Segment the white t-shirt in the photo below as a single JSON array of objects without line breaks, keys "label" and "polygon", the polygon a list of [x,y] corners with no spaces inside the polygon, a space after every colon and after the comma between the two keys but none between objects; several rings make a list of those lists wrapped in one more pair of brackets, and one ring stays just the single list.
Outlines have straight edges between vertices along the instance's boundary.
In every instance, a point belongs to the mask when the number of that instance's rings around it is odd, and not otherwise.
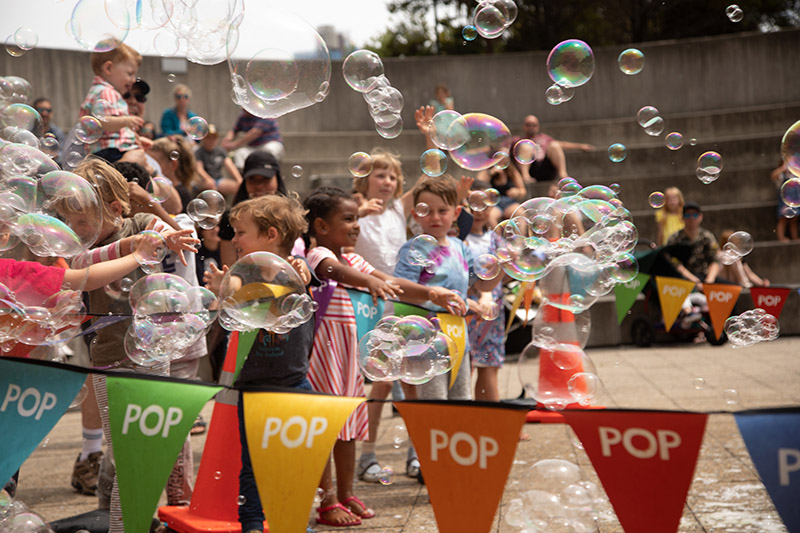
[{"label": "white t-shirt", "polygon": [[392,199],[381,214],[373,214],[359,219],[360,233],[354,250],[376,269],[388,275],[393,275],[395,265],[397,261],[397,253],[402,245],[406,242],[406,219],[402,202],[397,199]]}]

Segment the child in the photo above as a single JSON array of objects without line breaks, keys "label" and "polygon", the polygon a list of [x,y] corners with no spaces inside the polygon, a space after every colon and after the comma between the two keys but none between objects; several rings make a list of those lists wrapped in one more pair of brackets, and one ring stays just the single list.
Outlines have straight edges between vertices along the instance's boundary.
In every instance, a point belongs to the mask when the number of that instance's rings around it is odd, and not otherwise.
[{"label": "child", "polygon": [[213,180],[218,191],[227,198],[232,198],[236,193],[243,180],[241,175],[233,163],[232,159],[227,157],[226,153],[218,144],[219,137],[218,132],[214,124],[208,124],[208,134],[200,141],[199,145],[195,150],[195,158],[197,162],[197,171],[203,179],[209,181]]},{"label": "child", "polygon": [[[768,279],[760,277],[740,258],[730,265],[725,264],[720,261],[720,270],[719,277],[747,288],[754,287],[767,287],[771,284]],[[719,242],[720,250],[724,250],[724,246],[735,231],[728,229],[721,233]]]},{"label": "child", "polygon": [[[247,443],[243,411],[243,392],[250,387],[269,385],[294,388],[300,390],[312,390],[307,375],[316,322],[310,320],[284,334],[276,334],[261,329],[234,385],[241,389],[238,405],[240,438],[242,449],[242,467],[240,473],[240,495],[246,499],[238,508],[241,530],[245,532],[262,531],[265,519],[254,476]],[[308,229],[304,211],[297,199],[276,195],[267,195],[245,201],[234,206],[230,213],[230,221],[235,233],[232,241],[239,258],[254,252],[264,251],[273,253],[287,260],[293,265],[307,285],[311,280],[311,275],[304,261],[290,256],[294,242]],[[204,277],[208,287],[217,293],[222,277],[229,267],[224,266],[222,270],[212,266]]]},{"label": "child", "polygon": [[182,206],[179,212],[183,212],[190,201],[201,191],[216,188],[213,180],[201,182],[193,152],[193,148],[188,140],[179,136],[163,137],[154,141],[152,146],[147,153],[156,160],[160,167],[164,176],[169,179],[179,194]]},{"label": "child", "polygon": [[[449,291],[440,287],[428,288],[403,280],[397,280],[373,267],[356,254],[342,253],[342,249],[355,246],[359,232],[357,203],[348,195],[337,188],[321,187],[305,200],[309,225],[307,244],[312,236],[318,244],[307,253],[308,260],[317,277],[338,282],[323,316],[315,338],[309,372],[309,380],[314,390],[336,395],[353,397],[364,396],[364,385],[357,361],[358,338],[354,311],[344,287],[363,287],[371,293],[376,303],[378,298],[394,297],[398,293],[404,293],[404,299],[417,302],[431,300],[460,312],[465,310],[464,302]],[[364,440],[368,437],[367,410],[363,403],[347,420],[334,447],[333,453],[337,474],[337,490],[334,491],[329,463],[320,483],[324,493],[318,513],[317,523],[339,526],[358,525],[362,519],[373,518],[374,512],[352,493],[355,462],[355,439]]]},{"label": "child", "polygon": [[143,125],[144,121],[141,117],[129,115],[128,106],[122,95],[128,93],[136,80],[136,74],[141,64],[142,59],[140,54],[132,48],[120,42],[114,49],[104,52],[94,52],[91,56],[91,65],[95,75],[87,95],[80,107],[79,117],[92,116],[98,112],[98,102],[105,101],[108,106],[102,111],[105,115],[101,121],[103,133],[99,140],[89,145],[90,152],[111,163],[118,161],[126,152],[138,149],[135,131]]},{"label": "child", "polygon": [[664,206],[656,211],[655,216],[657,224],[657,233],[656,242],[658,246],[665,246],[670,236],[684,228],[683,215],[684,199],[680,190],[676,187],[670,187],[665,190],[665,202]]},{"label": "child", "polygon": [[[770,176],[778,192],[778,202],[776,232],[778,240],[784,242],[798,239],[798,222],[797,218],[798,210],[786,204],[781,193],[781,187],[789,179],[794,177],[788,170],[785,162],[781,159],[781,164],[771,172]],[[789,228],[789,237],[786,236],[787,225]]]},{"label": "child", "polygon": [[[409,254],[412,240],[405,243],[399,253],[395,274],[399,278],[415,281],[429,286],[449,289],[462,297],[466,297],[469,286],[473,284],[478,291],[490,291],[500,279],[499,275],[493,280],[478,280],[472,275],[473,255],[470,249],[459,239],[447,236],[449,231],[461,212],[461,207],[458,203],[458,189],[456,181],[447,174],[438,177],[421,179],[415,187],[413,196],[415,205],[422,202],[428,205],[428,214],[421,216],[415,211],[414,217],[421,227],[424,233],[437,239],[439,245],[429,257],[435,264],[432,271],[410,263]],[[448,399],[471,400],[469,364],[464,363],[460,367],[452,388],[448,388],[450,373],[437,376],[427,383],[419,386],[420,397],[424,399]],[[469,352],[469,340],[466,339],[465,353]]]}]

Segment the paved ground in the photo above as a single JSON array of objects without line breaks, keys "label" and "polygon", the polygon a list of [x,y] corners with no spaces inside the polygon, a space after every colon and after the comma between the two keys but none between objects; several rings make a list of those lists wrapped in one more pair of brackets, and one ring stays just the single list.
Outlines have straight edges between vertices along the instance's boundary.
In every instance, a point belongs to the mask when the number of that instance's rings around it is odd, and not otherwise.
[{"label": "paved ground", "polygon": [[[685,344],[646,348],[593,349],[589,353],[605,386],[605,406],[616,407],[726,411],[776,406],[800,405],[800,360],[796,355],[800,347],[800,337],[790,337],[744,349]],[[731,415],[711,415],[680,528],[681,532],[759,532],[786,531],[757,475]],[[22,467],[22,483],[17,496],[50,521],[96,508],[94,498],[77,495],[68,487],[72,465],[80,446],[80,417],[78,412],[69,412]],[[426,488],[399,474],[391,487],[358,483],[357,492],[379,515],[358,528],[370,532],[404,532],[437,531]],[[502,519],[510,501],[532,487],[527,483],[529,467],[537,461],[547,458],[561,458],[579,464],[587,480],[598,481],[585,452],[576,446],[567,425],[546,424],[525,426],[533,440],[520,444],[492,532],[517,531]],[[401,474],[405,469],[405,442],[396,449],[395,442],[403,439],[402,418],[391,416],[391,409],[386,405],[378,445],[378,457]],[[501,396],[508,398],[519,395],[519,364],[509,363],[501,373]],[[622,531],[606,504],[606,517],[597,524],[602,533]],[[196,466],[201,455],[204,437],[194,437]],[[203,411],[210,418],[211,404]],[[699,388],[697,378],[703,378],[704,385]]]}]

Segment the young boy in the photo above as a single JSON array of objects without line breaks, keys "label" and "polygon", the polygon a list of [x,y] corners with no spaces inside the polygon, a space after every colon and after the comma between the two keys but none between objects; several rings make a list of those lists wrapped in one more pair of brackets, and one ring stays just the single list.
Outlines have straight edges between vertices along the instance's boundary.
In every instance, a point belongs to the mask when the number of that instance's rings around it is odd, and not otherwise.
[{"label": "young boy", "polygon": [[218,144],[219,136],[215,125],[209,123],[208,134],[204,137],[195,151],[198,172],[203,179],[209,182],[213,181],[217,190],[227,198],[232,198],[236,193],[243,180],[241,175],[235,166],[232,159],[227,157],[226,153]]},{"label": "young boy", "polygon": [[104,115],[100,121],[104,132],[99,140],[89,145],[89,151],[111,163],[118,161],[127,152],[139,149],[136,139],[136,131],[143,125],[144,119],[138,116],[131,116],[123,95],[129,93],[136,79],[136,75],[142,60],[141,55],[132,48],[121,42],[116,48],[105,52],[96,52],[91,54],[91,65],[95,75],[87,95],[80,108],[79,117],[92,116],[99,112],[98,102],[103,101],[107,103],[103,111]]},{"label": "young boy", "polygon": [[[230,212],[230,221],[235,233],[232,243],[239,259],[253,252],[265,251],[273,253],[289,261],[296,269],[305,283],[310,283],[311,275],[304,261],[290,256],[294,243],[307,229],[305,211],[296,199],[277,195],[269,195],[248,200],[236,205]],[[312,319],[284,334],[278,334],[261,329],[234,385],[241,390],[265,385],[295,388],[299,390],[312,390],[307,376],[314,337],[315,323]],[[240,474],[240,495],[244,496],[244,502],[238,509],[242,531],[246,533],[263,531],[264,515],[255,480],[246,439],[243,409],[243,397],[240,393],[238,405],[240,437],[242,448],[242,468]],[[226,267],[221,271],[212,265],[211,271],[205,273],[204,279],[211,290],[217,292]]]},{"label": "young boy", "polygon": [[[480,280],[472,274],[474,256],[462,240],[447,235],[463,208],[458,204],[458,189],[456,181],[448,175],[438,177],[421,179],[416,185],[413,195],[414,205],[425,203],[429,206],[428,214],[421,216],[414,212],[414,219],[421,226],[423,233],[432,236],[438,241],[438,245],[429,258],[435,263],[432,269],[414,265],[409,260],[409,253],[412,241],[406,242],[400,249],[394,273],[396,277],[407,279],[424,285],[444,287],[453,291],[466,301],[468,288],[472,285],[479,291],[490,291],[500,279],[499,275],[493,280]],[[452,388],[449,388],[450,374],[439,375],[419,387],[420,399],[448,399],[471,400],[469,357],[465,355]],[[469,340],[465,332],[465,354],[469,354]],[[428,303],[426,307],[440,311],[444,310]]]}]

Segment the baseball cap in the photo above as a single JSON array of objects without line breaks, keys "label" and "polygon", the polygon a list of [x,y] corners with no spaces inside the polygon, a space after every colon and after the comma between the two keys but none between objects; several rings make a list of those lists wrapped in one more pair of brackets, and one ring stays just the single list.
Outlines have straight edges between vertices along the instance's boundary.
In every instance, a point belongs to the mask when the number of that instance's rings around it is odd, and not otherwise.
[{"label": "baseball cap", "polygon": [[270,178],[276,175],[279,171],[279,167],[277,161],[273,155],[264,151],[256,151],[249,155],[245,162],[243,172],[243,178],[246,179],[252,176],[262,176]]},{"label": "baseball cap", "polygon": [[140,94],[145,95],[149,93],[150,89],[149,84],[142,79],[138,77],[134,83],[133,82],[133,86],[139,90]]},{"label": "baseball cap", "polygon": [[699,204],[695,202],[686,202],[683,207],[683,213],[684,213],[688,210],[695,210],[699,213],[702,213],[702,210]]}]

